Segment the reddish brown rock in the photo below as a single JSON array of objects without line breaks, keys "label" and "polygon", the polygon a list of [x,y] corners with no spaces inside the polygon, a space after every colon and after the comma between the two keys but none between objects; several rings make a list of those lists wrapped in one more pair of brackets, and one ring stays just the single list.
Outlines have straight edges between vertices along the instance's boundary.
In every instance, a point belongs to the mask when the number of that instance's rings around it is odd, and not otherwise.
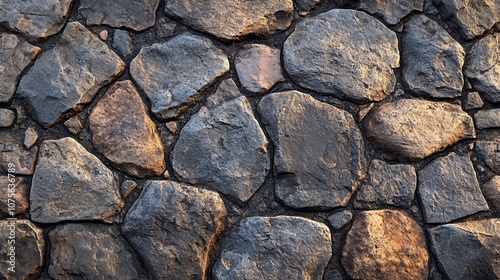
[{"label": "reddish brown rock", "polygon": [[114,84],[92,110],[89,119],[90,129],[92,133],[92,141],[97,150],[110,160],[113,165],[118,169],[132,176],[143,178],[150,176],[160,176],[164,171],[166,167],[164,156],[164,150],[162,142],[155,125],[148,115],[148,109],[142,101],[134,86],[131,81],[122,81]]},{"label": "reddish brown rock", "polygon": [[[11,199],[14,199],[15,211],[14,209],[13,214],[17,215],[26,212],[29,206],[28,197],[28,191],[29,187],[24,177],[16,177],[0,176],[0,190],[2,190],[0,193],[0,211],[1,211],[7,214],[11,214],[8,205],[11,201],[8,200],[10,194],[14,194],[14,197]],[[15,187],[10,191],[12,189],[8,186],[13,183]],[[14,183],[9,182],[9,179],[14,180]]]}]

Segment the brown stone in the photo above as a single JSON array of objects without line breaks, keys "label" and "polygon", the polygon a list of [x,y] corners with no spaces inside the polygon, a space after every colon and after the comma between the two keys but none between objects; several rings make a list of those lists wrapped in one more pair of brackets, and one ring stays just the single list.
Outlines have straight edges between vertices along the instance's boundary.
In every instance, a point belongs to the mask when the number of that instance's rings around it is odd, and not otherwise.
[{"label": "brown stone", "polygon": [[[1,211],[12,216],[11,214],[20,214],[26,212],[29,206],[28,197],[28,193],[29,187],[24,177],[10,176],[0,176],[0,211]],[[14,193],[15,209],[13,212],[9,211],[8,202],[9,204],[9,194],[11,194]],[[9,184],[14,184],[15,187],[11,193],[10,189]],[[9,182],[9,179],[14,181],[14,183]]]},{"label": "brown stone", "polygon": [[120,81],[111,86],[100,101],[96,105],[91,112],[89,118],[90,129],[92,133],[92,141],[97,150],[110,160],[113,165],[118,169],[132,176],[143,178],[150,176],[160,176],[164,171],[166,167],[164,156],[164,150],[162,142],[155,125],[148,115],[148,110],[131,81]]},{"label": "brown stone", "polygon": [[78,135],[83,129],[83,125],[79,118],[77,116],[73,116],[63,123],[67,127],[68,131],[75,135]]}]

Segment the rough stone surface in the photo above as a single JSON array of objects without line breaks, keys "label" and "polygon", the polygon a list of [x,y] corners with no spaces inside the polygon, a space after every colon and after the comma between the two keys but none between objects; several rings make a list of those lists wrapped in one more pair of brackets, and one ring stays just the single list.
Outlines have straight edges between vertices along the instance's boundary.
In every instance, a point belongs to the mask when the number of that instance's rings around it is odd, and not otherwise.
[{"label": "rough stone surface", "polygon": [[457,142],[461,140],[475,137],[475,132],[472,118],[461,109],[460,105],[412,99],[402,99],[395,102],[386,103],[375,109],[372,113],[366,120],[365,126],[368,139],[380,150],[384,152],[386,157],[390,159],[422,159],[437,152],[441,151]]},{"label": "rough stone surface", "polygon": [[117,28],[128,28],[139,31],[152,27],[155,23],[156,15],[156,11],[161,0],[111,0],[107,1],[93,0],[80,1],[78,11],[86,20],[86,25],[100,25],[105,24]]},{"label": "rough stone surface", "polygon": [[496,128],[500,128],[500,108],[496,109],[480,110],[474,115],[474,120],[475,124],[478,129]]},{"label": "rough stone surface", "polygon": [[477,141],[475,144],[474,151],[480,158],[481,160],[485,162],[487,166],[495,172],[495,173],[500,174],[500,141]]},{"label": "rough stone surface", "polygon": [[452,98],[460,96],[464,82],[462,71],[465,57],[465,52],[460,44],[453,39],[439,24],[423,15],[416,15],[404,24],[404,30],[402,38],[402,76],[405,83],[412,92],[421,96],[437,98]]},{"label": "rough stone surface", "polygon": [[0,108],[0,128],[4,128],[9,127],[13,124],[15,119],[15,115],[13,111],[8,109]]},{"label": "rough stone surface", "polygon": [[472,163],[467,156],[459,156],[453,152],[448,155],[438,158],[430,163],[418,172],[419,183],[418,184],[418,189],[425,221],[428,223],[445,223],[482,211],[489,211],[488,205],[481,192]]},{"label": "rough stone surface", "polygon": [[63,27],[69,17],[70,9],[73,0],[50,0],[36,1],[0,0],[0,24],[7,26],[10,30],[21,32],[33,38],[44,38],[58,33]]},{"label": "rough stone surface", "polygon": [[345,226],[352,220],[353,216],[352,212],[348,210],[345,210],[338,212],[331,215],[327,218],[328,223],[332,228],[333,230],[337,231],[344,227]]},{"label": "rough stone surface", "polygon": [[296,26],[294,31],[283,44],[283,57],[285,69],[293,80],[301,86],[319,92],[345,98],[357,102],[380,101],[393,91],[396,83],[396,78],[392,69],[399,67],[399,58],[398,41],[395,33],[390,30],[377,20],[363,12],[351,10],[340,10],[334,9],[300,22]]},{"label": "rough stone surface", "polygon": [[[26,42],[20,40],[17,36],[5,33],[0,33],[0,58],[0,73],[2,73],[2,79],[0,79],[0,103],[10,102],[14,96],[18,80],[19,81],[22,72],[35,57],[37,56],[41,49]],[[2,21],[2,10],[0,10],[0,21]],[[2,3],[5,0],[0,0],[0,8]]]},{"label": "rough stone surface", "polygon": [[119,227],[97,224],[88,223],[84,224],[67,224],[58,226],[49,232],[49,240],[51,244],[50,261],[48,272],[53,279],[122,279],[126,280],[139,279],[139,275],[135,268],[138,261],[134,259],[132,251],[125,246],[125,239],[121,237]]},{"label": "rough stone surface", "polygon": [[78,22],[70,22],[66,27],[54,48],[50,51],[44,52],[21,80],[17,92],[20,97],[26,100],[30,107],[30,112],[39,124],[46,128],[54,124],[67,113],[80,110],[82,105],[91,101],[101,87],[109,83],[124,71],[125,63],[114,53],[97,37]]},{"label": "rough stone surface", "polygon": [[231,234],[230,238],[225,244],[221,256],[216,263],[213,269],[212,275],[214,279],[307,279],[322,279],[324,271],[332,255],[331,248],[331,235],[327,225],[300,217],[284,216],[276,217],[253,217],[242,220]]},{"label": "rough stone surface", "polygon": [[[261,1],[257,2],[241,0],[171,0],[166,2],[164,13],[178,19],[187,26],[213,35],[222,39],[231,40],[239,40],[252,35],[256,35],[260,37],[268,37],[274,34],[287,29],[291,24],[293,17],[293,0]],[[223,24],[220,19],[224,19]]]},{"label": "rough stone surface", "polygon": [[210,262],[210,256],[218,236],[223,230],[226,211],[223,201],[218,194],[214,192],[169,181],[149,181],[144,187],[142,192],[129,211],[122,226],[122,232],[138,253],[147,269],[155,279],[207,279],[207,273]]},{"label": "rough stone surface", "polygon": [[133,50],[132,40],[130,36],[127,31],[123,30],[116,30],[114,31],[112,47],[116,50],[118,51],[118,53],[124,57],[130,56]]},{"label": "rough stone surface", "polygon": [[414,167],[410,165],[397,164],[391,165],[379,160],[373,160],[370,165],[369,170],[369,179],[364,182],[357,193],[354,202],[355,208],[363,208],[374,209],[383,205],[390,205],[398,207],[409,208],[413,200],[414,195],[417,183],[417,175]]},{"label": "rough stone surface", "polygon": [[208,39],[199,36],[188,34],[181,34],[164,43],[157,43],[147,47],[143,47],[130,66],[130,72],[133,79],[147,94],[151,102],[151,110],[157,117],[162,119],[173,118],[201,99],[204,91],[220,77],[229,71],[229,61],[223,51],[219,49]]},{"label": "rough stone surface", "polygon": [[479,109],[483,107],[484,105],[484,103],[479,93],[477,92],[471,92],[467,94],[467,98],[464,105],[464,110],[470,110]]},{"label": "rough stone surface", "polygon": [[235,66],[240,82],[244,88],[252,92],[263,93],[268,91],[277,83],[284,80],[281,68],[280,55],[281,57],[280,50],[263,45],[257,44],[252,44],[248,45],[245,45],[238,53],[235,59]]},{"label": "rough stone surface", "polygon": [[428,260],[429,256],[426,245],[425,237],[422,228],[404,212],[391,210],[363,211],[357,215],[349,232],[342,253],[342,263],[349,277],[355,279],[389,279],[393,280],[406,279],[428,279]]},{"label": "rough stone surface", "polygon": [[39,158],[32,181],[30,196],[30,212],[32,221],[43,223],[54,223],[62,221],[99,220],[106,222],[111,222],[115,221],[124,204],[120,196],[118,186],[112,172],[95,156],[91,154],[75,140],[71,138],[63,138],[58,140],[44,140],[41,146]]},{"label": "rough stone surface", "polygon": [[24,134],[24,143],[23,141],[24,146],[28,149],[31,149],[34,145],[39,137],[38,134],[34,128],[30,127],[28,128],[27,128]]},{"label": "rough stone surface", "polygon": [[[15,233],[15,244],[8,244],[7,241],[13,227],[10,221],[4,220],[0,221],[0,233],[2,237],[2,246],[0,246],[0,258],[2,265],[0,269],[0,278],[8,280],[26,279],[27,280],[37,279],[43,268],[45,249],[45,244],[43,236],[43,230],[39,228],[28,220],[20,219],[14,223]],[[10,265],[8,262],[7,255],[11,246],[15,246],[15,272],[13,273],[7,270]]]},{"label": "rough stone surface", "polygon": [[364,168],[365,162],[362,136],[352,116],[348,113],[331,105],[318,101],[309,95],[296,91],[290,91],[271,94],[262,98],[258,106],[258,112],[275,146],[274,173],[276,180],[275,190],[277,198],[289,206],[295,208],[330,208],[347,205],[352,193],[364,177]]},{"label": "rough stone surface", "polygon": [[125,180],[120,186],[120,190],[123,197],[126,198],[138,187],[138,184],[135,182],[131,180]]},{"label": "rough stone surface", "polygon": [[431,247],[442,270],[449,279],[496,279],[500,278],[500,252],[498,246],[500,243],[500,219],[484,219],[482,220],[453,224],[443,225],[429,229],[428,230],[431,242]]},{"label": "rough stone surface", "polygon": [[319,5],[324,1],[322,0],[294,0],[296,7],[299,11],[299,14],[304,15],[305,15],[310,11],[314,10],[315,7]]},{"label": "rough stone surface", "polygon": [[409,14],[413,11],[423,11],[424,4],[424,0],[375,0],[377,1],[369,0],[361,0],[358,6],[361,9],[375,16],[380,16],[386,23],[390,25],[394,25],[398,23],[404,17]]},{"label": "rough stone surface", "polygon": [[31,175],[33,174],[38,152],[38,147],[34,147],[28,150],[23,145],[24,136],[21,130],[2,130],[0,132],[0,172],[7,174],[9,167],[9,163],[14,164],[14,172],[8,172],[17,175]]},{"label": "rough stone surface", "polygon": [[475,89],[481,93],[484,98],[492,102],[500,102],[500,79],[497,78],[500,76],[500,34],[494,33],[485,37],[476,42],[468,55],[466,61],[466,65],[464,73],[471,81]]},{"label": "rough stone surface", "polygon": [[[10,216],[16,215],[24,213],[28,210],[29,206],[28,198],[29,186],[25,178],[24,177],[0,176],[0,190],[3,190],[0,193],[0,211],[4,212]],[[15,206],[14,211],[9,211],[9,198],[15,200]],[[9,197],[9,194],[12,194],[9,184],[14,184],[15,188],[13,189],[14,197]],[[15,179],[14,183],[10,182],[9,179],[11,180]]]},{"label": "rough stone surface", "polygon": [[216,93],[207,100],[207,106],[201,108],[199,112],[192,116],[188,123],[182,129],[178,140],[172,152],[172,167],[182,180],[216,189],[237,202],[247,202],[263,183],[270,167],[267,138],[255,118],[250,104],[246,97],[242,96],[232,80],[225,80],[219,86]]},{"label": "rough stone surface", "polygon": [[78,117],[78,116],[75,115],[64,122],[64,125],[67,127],[68,131],[75,135],[78,135],[83,129],[84,128],[82,123]]},{"label": "rough stone surface", "polygon": [[487,182],[483,185],[482,190],[484,196],[490,201],[492,206],[498,209],[500,209],[500,176],[494,176]]},{"label": "rough stone surface", "polygon": [[103,154],[116,168],[132,176],[142,178],[154,176],[159,176],[165,171],[166,167],[164,156],[164,148],[155,124],[150,118],[148,114],[148,110],[131,81],[127,80],[118,82],[111,86],[95,106],[92,110],[88,119],[91,133],[92,133],[92,142],[99,152]]}]

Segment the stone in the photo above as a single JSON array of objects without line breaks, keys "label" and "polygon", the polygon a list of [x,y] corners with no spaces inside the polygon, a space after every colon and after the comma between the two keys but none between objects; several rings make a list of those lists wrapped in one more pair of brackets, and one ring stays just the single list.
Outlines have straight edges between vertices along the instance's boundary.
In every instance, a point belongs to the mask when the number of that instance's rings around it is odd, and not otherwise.
[{"label": "stone", "polygon": [[403,18],[409,14],[413,11],[423,11],[424,5],[424,0],[398,0],[394,1],[386,0],[361,0],[359,4],[358,3],[358,8],[367,12],[372,15],[382,18],[384,22],[390,25],[395,25],[400,22],[402,18]]},{"label": "stone", "polygon": [[494,176],[487,182],[483,185],[482,190],[483,195],[487,198],[488,201],[490,201],[492,206],[500,210],[500,176]]},{"label": "stone", "polygon": [[357,117],[358,122],[360,122],[368,115],[375,106],[375,103],[367,103],[369,104],[361,105],[359,108],[359,109]]},{"label": "stone", "polygon": [[396,34],[390,30],[377,20],[363,12],[345,9],[332,9],[332,10],[304,20],[298,23],[293,31],[283,44],[283,59],[285,69],[293,81],[305,88],[326,94],[350,100],[359,103],[365,103],[369,101],[380,101],[390,94],[395,88],[396,80],[393,69],[399,67],[399,59],[398,40]]},{"label": "stone", "polygon": [[34,39],[37,38],[44,38],[59,33],[64,26],[70,14],[70,8],[73,0],[51,0],[35,1],[31,0],[27,1],[9,0],[0,0],[0,23],[13,31],[20,32]]},{"label": "stone", "polygon": [[27,128],[24,135],[25,135],[24,141],[24,145],[27,149],[31,149],[34,145],[38,139],[38,134],[34,128],[30,127],[28,128]]},{"label": "stone", "polygon": [[154,279],[207,279],[207,273],[210,263],[210,257],[218,237],[223,232],[226,213],[224,203],[218,194],[212,191],[202,189],[171,181],[147,181],[140,195],[128,212],[122,225],[122,232],[139,255],[143,263]]},{"label": "stone", "polygon": [[470,80],[475,90],[479,91],[483,96],[486,99],[491,102],[500,102],[500,82],[498,78],[500,75],[500,34],[494,32],[492,35],[488,35],[481,39],[475,42],[471,50],[468,54],[466,60],[464,73]]},{"label": "stone", "polygon": [[268,149],[268,141],[253,113],[250,102],[239,91],[232,79],[222,81],[215,94],[208,99],[205,106],[201,108],[199,112],[192,116],[188,123],[183,127],[171,154],[172,167],[180,179],[196,185],[200,185],[214,189],[226,195],[232,200],[240,204],[248,201],[264,182],[270,168],[270,161]]},{"label": "stone", "polygon": [[251,280],[264,279],[321,279],[332,254],[331,244],[332,240],[330,231],[326,225],[315,221],[299,217],[287,216],[278,216],[274,217],[252,217],[242,220],[231,233],[229,239],[224,243],[221,255],[215,264],[212,273],[213,279],[246,279]]},{"label": "stone", "polygon": [[347,237],[342,253],[341,261],[349,277],[355,279],[389,279],[393,280],[406,279],[427,279],[429,272],[428,264],[429,254],[427,250],[424,232],[417,222],[401,211],[388,210],[363,211],[356,216]]},{"label": "stone", "polygon": [[[16,128],[9,130],[0,130],[0,173],[9,173],[17,175],[32,175],[34,171],[38,153],[38,147],[34,147],[28,150],[23,145],[24,139],[22,131]],[[9,168],[9,164],[14,165],[14,168]],[[8,172],[9,169],[14,169],[14,172]]]},{"label": "stone", "polygon": [[49,275],[54,279],[122,279],[127,280],[140,279],[136,268],[138,260],[135,259],[132,249],[127,247],[125,239],[120,236],[120,227],[91,223],[83,224],[67,224],[59,225],[50,231],[48,235],[51,246],[50,257],[50,262],[48,270]]},{"label": "stone", "polygon": [[90,102],[100,89],[120,75],[124,71],[125,63],[113,52],[100,39],[78,22],[69,22],[53,49],[45,52],[37,59],[35,63],[22,78],[17,90],[17,94],[26,101],[30,109],[30,113],[39,124],[45,128],[50,127],[69,114],[82,109],[83,105]]},{"label": "stone", "polygon": [[266,130],[269,134],[275,147],[274,164],[275,192],[278,199],[286,205],[293,208],[311,208],[328,209],[347,205],[352,194],[357,188],[365,175],[364,171],[365,167],[364,146],[361,133],[352,116],[347,112],[331,105],[319,101],[307,94],[296,91],[290,91],[270,94],[261,99],[258,105],[258,111]]},{"label": "stone", "polygon": [[401,99],[397,101],[386,103],[373,110],[369,117],[367,117],[365,125],[367,137],[376,148],[383,152],[386,158],[400,160],[404,159],[415,160],[422,159],[441,151],[461,140],[466,139],[475,138],[475,131],[472,118],[462,110],[460,105],[414,99]]},{"label": "stone", "polygon": [[331,227],[333,230],[337,231],[341,229],[348,224],[352,220],[353,216],[352,212],[348,210],[342,210],[342,211],[334,213],[327,218],[328,223]]},{"label": "stone", "polygon": [[[2,246],[0,246],[0,260],[3,265],[0,269],[0,278],[9,280],[20,279],[37,279],[43,269],[45,250],[45,244],[43,236],[43,230],[28,220],[20,219],[16,220],[4,220],[0,221],[0,233],[2,237]],[[10,253],[11,245],[15,250],[15,272],[8,271],[10,257],[6,255]],[[9,236],[15,236],[15,244],[8,245],[7,242]],[[10,233],[14,229],[15,233]]]},{"label": "stone", "polygon": [[133,50],[132,40],[130,36],[127,31],[118,29],[114,31],[112,46],[118,53],[124,57],[126,57],[132,54]]},{"label": "stone", "polygon": [[425,221],[427,223],[445,223],[483,211],[489,211],[488,205],[480,189],[472,163],[468,156],[459,156],[454,153],[450,153],[449,155],[437,158],[430,163],[418,172],[419,183],[418,184],[418,191],[421,203]]},{"label": "stone", "polygon": [[364,209],[375,209],[386,205],[405,208],[410,208],[413,200],[417,184],[417,176],[415,168],[411,165],[399,164],[389,164],[383,161],[373,159],[369,167],[369,179],[364,181],[356,195],[354,202],[354,207]]},{"label": "stone", "polygon": [[230,67],[228,59],[224,52],[216,47],[209,39],[187,33],[175,37],[163,43],[158,43],[143,48],[130,64],[130,73],[136,84],[144,90],[151,102],[151,110],[155,116],[161,119],[174,118],[202,98],[206,89],[214,83],[221,76],[228,72]]},{"label": "stone", "polygon": [[[40,48],[20,40],[17,36],[5,33],[0,33],[0,44],[3,48],[0,48],[0,73],[2,73],[2,79],[0,79],[0,103],[5,103],[9,102],[13,99],[16,89],[17,84],[21,76],[23,71],[36,57],[41,50]],[[2,14],[4,11],[0,10],[0,23],[2,20]],[[1,3],[6,0],[0,0],[0,7]]]},{"label": "stone", "polygon": [[[269,37],[290,27],[293,19],[293,0],[284,0],[264,1],[258,3],[240,0],[171,0],[165,3],[164,13],[169,16],[179,20],[182,23],[194,29],[211,34],[221,39],[228,40],[240,40],[252,35],[260,37]],[[224,19],[223,24],[220,19]]]},{"label": "stone", "polygon": [[138,184],[135,182],[131,180],[125,180],[120,186],[120,191],[123,197],[126,198],[138,187]]},{"label": "stone", "polygon": [[163,144],[155,124],[149,117],[148,110],[131,81],[127,80],[117,82],[110,87],[91,111],[88,119],[94,147],[108,159],[114,167],[132,176],[143,178],[154,176],[160,176],[166,168]]},{"label": "stone", "polygon": [[32,221],[42,223],[54,223],[65,221],[99,220],[108,223],[115,222],[124,204],[120,196],[117,183],[113,174],[97,157],[90,153],[74,139],[68,137],[57,140],[46,140],[41,143],[40,154],[32,181],[30,196],[30,212]]},{"label": "stone", "polygon": [[402,75],[404,82],[413,93],[424,97],[437,98],[454,98],[461,95],[462,89],[464,85],[464,80],[462,72],[462,68],[465,58],[465,52],[461,45],[456,41],[436,22],[423,15],[416,15],[404,24],[404,31],[402,37]]},{"label": "stone", "polygon": [[476,141],[474,149],[474,152],[478,155],[481,160],[485,162],[488,167],[496,173],[500,175],[500,141]]},{"label": "stone", "polygon": [[167,128],[170,133],[175,134],[178,132],[179,128],[179,126],[177,122],[173,121],[165,123],[165,127]]},{"label": "stone", "polygon": [[157,26],[157,38],[160,40],[164,40],[172,36],[177,25],[175,22],[165,18],[162,18],[158,21]]},{"label": "stone", "polygon": [[[25,178],[26,177],[8,176],[0,176],[0,190],[3,190],[0,193],[0,211],[1,211],[10,216],[12,216],[24,213],[28,210],[29,206],[28,196],[29,190],[29,186]],[[14,200],[15,206],[13,210],[9,209],[9,198]],[[9,186],[10,184],[14,184],[14,188],[10,192],[11,188]],[[8,196],[14,194],[14,198]],[[9,179],[14,181],[14,183],[10,182]]]},{"label": "stone", "polygon": [[75,135],[78,135],[83,129],[84,128],[82,123],[78,117],[78,116],[75,115],[64,122],[64,124],[68,130],[70,132]]},{"label": "stone", "polygon": [[264,93],[270,90],[277,82],[285,81],[282,73],[280,60],[281,54],[280,50],[265,45],[255,44],[249,44],[240,49],[235,58],[235,67],[241,84],[246,90],[257,93]]},{"label": "stone", "polygon": [[469,110],[479,109],[483,107],[484,105],[484,103],[479,93],[477,92],[470,92],[467,94],[467,98],[465,101],[464,106],[464,110],[468,111]]},{"label": "stone", "polygon": [[474,121],[477,129],[499,128],[500,126],[500,108],[496,108],[494,109],[480,110],[474,114]]},{"label": "stone", "polygon": [[320,5],[323,1],[324,0],[295,0],[296,8],[299,10],[299,14],[302,15],[307,15],[310,11],[314,10],[316,6]]},{"label": "stone", "polygon": [[431,244],[431,248],[435,255],[440,268],[449,279],[496,279],[500,278],[500,255],[498,247],[500,243],[500,219],[483,219],[481,220],[452,224],[443,225],[428,229]]},{"label": "stone", "polygon": [[106,41],[108,37],[108,32],[107,30],[103,30],[99,33],[99,36],[102,40]]},{"label": "stone", "polygon": [[106,25],[117,28],[128,28],[137,31],[141,31],[153,26],[155,24],[156,16],[156,11],[158,8],[160,0],[112,0],[104,2],[97,0],[88,0],[79,2],[78,13],[84,17],[87,25]]},{"label": "stone", "polygon": [[484,1],[478,0],[465,1],[467,0],[434,0],[433,2],[437,7],[443,19],[453,24],[463,38],[468,40],[481,35],[493,27],[495,23],[500,22],[500,2],[493,0]]},{"label": "stone", "polygon": [[8,109],[0,108],[0,128],[5,128],[9,127],[13,124],[15,119],[15,115],[13,111]]}]

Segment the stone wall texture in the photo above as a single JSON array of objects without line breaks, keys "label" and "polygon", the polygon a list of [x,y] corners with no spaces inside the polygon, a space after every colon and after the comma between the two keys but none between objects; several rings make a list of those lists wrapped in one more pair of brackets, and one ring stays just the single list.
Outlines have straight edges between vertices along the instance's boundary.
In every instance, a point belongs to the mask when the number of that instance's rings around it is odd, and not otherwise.
[{"label": "stone wall texture", "polygon": [[0,0],[0,279],[15,280],[48,279],[311,280],[369,279],[500,280],[500,0],[39,0]]}]

